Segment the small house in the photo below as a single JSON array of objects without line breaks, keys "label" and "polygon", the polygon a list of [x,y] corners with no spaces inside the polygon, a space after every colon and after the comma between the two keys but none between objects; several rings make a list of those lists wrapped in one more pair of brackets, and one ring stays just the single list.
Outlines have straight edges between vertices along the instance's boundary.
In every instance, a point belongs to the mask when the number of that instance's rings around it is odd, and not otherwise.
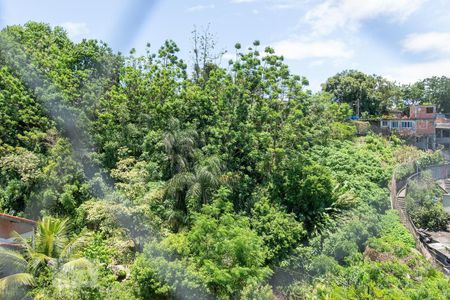
[{"label": "small house", "polygon": [[36,225],[35,221],[28,219],[14,216],[6,214],[0,213],[0,247],[15,247],[16,245],[14,238],[14,232],[16,232],[25,238],[32,238],[34,234],[34,230]]},{"label": "small house", "polygon": [[450,146],[450,118],[447,116],[442,114],[438,114],[435,106],[429,105],[412,105],[409,109],[409,116],[391,115],[390,117],[378,119],[378,124],[372,124],[375,130],[384,134],[389,134],[394,132],[405,139],[411,144],[423,149],[435,149],[437,144],[438,145]]}]

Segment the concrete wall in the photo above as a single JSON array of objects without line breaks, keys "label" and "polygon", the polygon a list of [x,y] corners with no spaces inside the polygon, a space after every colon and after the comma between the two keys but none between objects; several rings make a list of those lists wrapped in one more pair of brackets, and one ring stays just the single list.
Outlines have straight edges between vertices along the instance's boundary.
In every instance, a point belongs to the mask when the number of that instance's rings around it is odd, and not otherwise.
[{"label": "concrete wall", "polygon": [[433,149],[434,149],[436,140],[434,135],[428,135],[426,136],[421,136],[415,137],[413,136],[408,138],[404,138],[407,143],[407,144],[412,145],[420,149],[426,150]]},{"label": "concrete wall", "polygon": [[448,212],[450,212],[450,194],[444,194],[443,197],[443,205],[444,209]]}]

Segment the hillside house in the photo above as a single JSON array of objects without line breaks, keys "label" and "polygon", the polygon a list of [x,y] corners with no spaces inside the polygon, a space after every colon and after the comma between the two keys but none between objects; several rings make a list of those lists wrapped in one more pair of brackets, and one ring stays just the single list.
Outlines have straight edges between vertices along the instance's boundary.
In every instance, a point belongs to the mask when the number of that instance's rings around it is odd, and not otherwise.
[{"label": "hillside house", "polygon": [[0,213],[0,247],[8,247],[8,248],[17,246],[14,240],[13,232],[16,232],[21,235],[25,238],[29,238],[33,237],[35,227],[36,223],[35,221],[24,218],[14,216],[6,214]]},{"label": "hillside house", "polygon": [[411,144],[423,149],[435,149],[439,145],[443,145],[446,147],[450,147],[450,117],[436,112],[436,107],[431,105],[411,105],[409,111],[409,116],[397,114],[374,121],[375,120],[370,120],[372,127],[377,131],[386,135],[396,132],[403,138]]}]

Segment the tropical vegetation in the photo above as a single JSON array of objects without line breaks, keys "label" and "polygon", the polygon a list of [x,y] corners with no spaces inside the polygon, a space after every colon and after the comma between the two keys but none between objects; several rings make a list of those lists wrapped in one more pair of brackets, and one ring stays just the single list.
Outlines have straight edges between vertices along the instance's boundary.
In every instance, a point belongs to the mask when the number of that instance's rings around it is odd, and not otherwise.
[{"label": "tropical vegetation", "polygon": [[[187,63],[180,58],[180,50],[174,41],[166,41],[159,49],[147,48],[145,55],[115,53],[106,43],[95,40],[70,41],[64,29],[30,21],[22,26],[7,26],[0,33],[0,212],[38,220],[34,242],[18,237],[19,251],[2,250],[0,257],[1,297],[47,299],[270,299],[449,299],[449,281],[416,251],[413,239],[390,206],[388,185],[398,166],[410,166],[412,161],[422,161],[424,166],[439,161],[439,155],[407,146],[397,137],[384,138],[372,133],[360,137],[349,118],[356,113],[371,115],[406,106],[413,99],[436,103],[441,110],[446,110],[441,92],[429,92],[435,87],[400,86],[383,78],[347,70],[329,79],[321,92],[310,92],[306,78],[291,73],[283,58],[257,40],[245,51],[240,43],[235,44],[236,57],[225,64],[219,63],[213,47],[193,48],[199,58]],[[198,33],[195,38],[209,39],[209,34]]]}]

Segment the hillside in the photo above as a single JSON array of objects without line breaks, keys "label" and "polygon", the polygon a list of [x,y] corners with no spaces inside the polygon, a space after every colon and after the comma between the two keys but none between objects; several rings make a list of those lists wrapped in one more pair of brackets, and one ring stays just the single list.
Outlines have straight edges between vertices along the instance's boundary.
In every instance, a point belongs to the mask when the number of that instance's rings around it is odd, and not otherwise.
[{"label": "hillside", "polygon": [[[306,78],[291,73],[281,57],[270,47],[262,49],[258,40],[246,51],[236,44],[236,58],[223,67],[200,49],[195,49],[204,60],[185,62],[177,56],[180,50],[174,41],[167,41],[158,49],[150,49],[145,56],[117,54],[104,43],[94,40],[73,43],[62,28],[29,21],[25,26],[8,26],[0,32],[0,212],[40,221],[34,243],[21,239],[22,251],[0,250],[0,295],[7,300],[25,296],[31,299],[398,299],[449,299],[450,281],[415,250],[414,240],[390,206],[388,185],[394,171],[408,173],[408,163],[418,160],[424,167],[440,161],[439,153],[425,152],[408,146],[394,135],[388,139],[372,134],[357,137],[355,125],[350,120],[354,99],[340,92],[353,90],[337,83],[339,76],[353,76],[346,73],[330,79],[323,92],[313,93],[308,90]],[[378,83],[369,88],[360,109],[367,114],[380,114],[394,106],[407,106],[401,101],[408,89],[374,76],[363,74],[364,80],[386,83],[380,91]]]}]

